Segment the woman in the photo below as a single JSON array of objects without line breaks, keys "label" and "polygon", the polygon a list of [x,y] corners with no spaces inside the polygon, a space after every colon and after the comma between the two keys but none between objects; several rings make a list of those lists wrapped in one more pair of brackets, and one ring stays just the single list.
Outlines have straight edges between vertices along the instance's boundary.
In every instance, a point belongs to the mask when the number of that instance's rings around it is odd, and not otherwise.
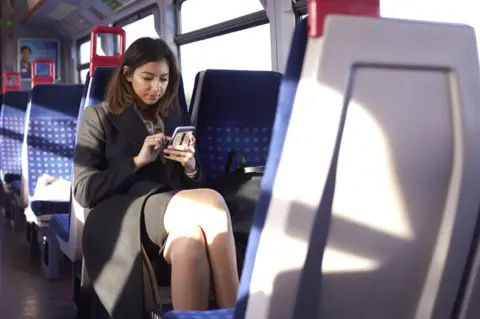
[{"label": "woman", "polygon": [[83,249],[87,273],[100,302],[112,318],[141,318],[143,309],[142,296],[141,244],[155,247],[157,254],[162,246],[164,259],[172,265],[172,295],[174,310],[207,310],[211,280],[216,294],[218,307],[225,308],[234,306],[239,283],[234,242],[228,209],[221,195],[211,189],[199,189],[202,174],[195,157],[195,139],[191,139],[187,147],[163,148],[176,126],[189,125],[188,116],[180,110],[177,93],[180,77],[175,56],[162,39],[142,38],[134,42],[125,53],[120,65],[113,75],[104,103],[85,109],[78,137],[74,166],[74,196],[82,206],[89,209],[83,232]]}]

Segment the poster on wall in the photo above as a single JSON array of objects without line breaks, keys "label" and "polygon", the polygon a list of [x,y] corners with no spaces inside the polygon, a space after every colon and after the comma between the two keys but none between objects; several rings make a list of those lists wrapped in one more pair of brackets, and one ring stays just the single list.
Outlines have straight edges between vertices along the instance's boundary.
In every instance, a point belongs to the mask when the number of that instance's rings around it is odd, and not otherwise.
[{"label": "poster on wall", "polygon": [[[38,58],[46,58],[51,59],[54,63],[55,79],[59,79],[60,70],[59,66],[60,46],[59,41],[54,39],[18,39],[18,69],[21,75],[21,80],[30,80],[32,75],[32,61]],[[38,64],[37,67],[36,74],[40,76],[49,76],[49,66],[46,64]]]}]

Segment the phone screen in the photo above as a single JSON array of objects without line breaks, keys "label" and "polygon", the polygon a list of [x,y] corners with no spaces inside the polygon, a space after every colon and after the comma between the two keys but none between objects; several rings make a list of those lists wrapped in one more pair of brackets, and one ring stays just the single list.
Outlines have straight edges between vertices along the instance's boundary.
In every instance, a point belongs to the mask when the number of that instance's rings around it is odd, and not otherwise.
[{"label": "phone screen", "polygon": [[172,138],[167,145],[168,146],[179,146],[183,145],[188,144],[189,141],[195,130],[195,127],[190,126],[186,126],[184,127],[177,127],[174,132]]},{"label": "phone screen", "polygon": [[186,144],[188,144],[189,139],[193,132],[182,132],[175,135],[172,140],[171,143],[172,146],[180,146]]}]

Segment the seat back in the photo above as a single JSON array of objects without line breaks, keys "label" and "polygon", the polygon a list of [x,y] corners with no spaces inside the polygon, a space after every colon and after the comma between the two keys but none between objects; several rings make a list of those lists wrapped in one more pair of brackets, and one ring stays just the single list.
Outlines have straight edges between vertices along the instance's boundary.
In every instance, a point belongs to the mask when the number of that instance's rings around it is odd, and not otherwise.
[{"label": "seat back", "polygon": [[[251,279],[246,314],[247,318],[448,318],[453,312],[478,218],[480,179],[480,147],[477,142],[480,130],[479,93],[480,76],[474,30],[468,26],[433,24],[408,21],[339,16],[329,16],[326,22],[324,38],[309,37],[301,76],[278,167],[269,166],[277,158],[270,155],[257,214],[265,209],[268,213],[263,226],[257,219],[254,227],[262,228]],[[308,155],[314,165],[305,165],[308,159],[298,156],[306,149],[298,141],[311,133],[316,128],[316,140]],[[266,182],[270,177],[274,182],[270,185]],[[266,297],[259,292],[270,292]]]},{"label": "seat back", "polygon": [[476,234],[471,247],[469,259],[463,279],[464,284],[457,297],[457,308],[454,313],[458,314],[458,318],[476,318],[480,312],[480,305],[478,301],[480,297],[480,244],[479,246],[480,233],[479,220],[476,225]]},{"label": "seat back", "polygon": [[[83,209],[75,209],[75,201],[72,192],[71,197],[71,206],[70,210],[71,214],[68,217],[68,224],[63,226],[64,220],[62,216],[55,217],[57,225],[62,225],[62,231],[65,229],[69,239],[66,241],[58,236],[57,236],[61,250],[73,263],[81,258],[81,238],[78,238],[78,234],[83,232],[83,225],[85,220],[83,212]],[[87,72],[85,83],[83,87],[82,97],[78,108],[76,132],[77,134],[79,129],[84,107],[86,105],[90,81],[91,79],[90,72]],[[71,174],[71,179],[73,182],[73,168]]]},{"label": "seat back", "polygon": [[0,123],[2,131],[0,143],[1,147],[0,152],[0,160],[2,164],[1,171],[1,177],[3,181],[5,174],[16,174],[20,175],[21,169],[21,154],[25,125],[25,116],[30,92],[26,91],[7,91],[4,95],[2,108],[0,111]]},{"label": "seat back", "polygon": [[31,101],[28,107],[26,120],[28,129],[26,133],[24,142],[28,156],[27,161],[28,172],[27,176],[29,197],[33,196],[37,180],[41,175],[46,174],[59,178],[70,180],[72,168],[77,123],[78,107],[80,103],[83,90],[83,85],[79,84],[72,85],[60,84],[39,84],[32,89],[31,96]]},{"label": "seat back", "polygon": [[109,67],[103,66],[101,67],[97,67],[94,72],[90,79],[90,83],[86,86],[88,87],[86,96],[86,100],[84,106],[86,107],[96,105],[102,103],[104,100],[108,84],[113,73],[116,67]]},{"label": "seat back", "polygon": [[227,155],[230,150],[239,150],[245,155],[248,166],[260,166],[265,165],[276,109],[277,99],[281,77],[281,73],[264,71],[210,70],[200,75],[201,80],[196,81],[195,95],[191,109],[191,118],[196,127],[197,147],[201,157],[202,167],[207,177],[212,177],[224,171]]}]

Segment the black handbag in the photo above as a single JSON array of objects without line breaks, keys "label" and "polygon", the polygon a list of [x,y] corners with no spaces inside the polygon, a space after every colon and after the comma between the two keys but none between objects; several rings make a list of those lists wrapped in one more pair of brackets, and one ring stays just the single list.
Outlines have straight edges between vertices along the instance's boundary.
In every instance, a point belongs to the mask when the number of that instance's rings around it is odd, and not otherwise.
[{"label": "black handbag", "polygon": [[[229,152],[225,168],[225,173],[218,176],[212,182],[211,187],[220,193],[224,198],[230,212],[237,251],[237,259],[239,266],[239,272],[242,269],[245,252],[248,241],[248,237],[251,226],[256,204],[259,198],[264,170],[264,166],[248,167],[245,158],[241,152],[237,150],[233,150]],[[239,164],[237,170],[230,171],[235,157]]]}]

